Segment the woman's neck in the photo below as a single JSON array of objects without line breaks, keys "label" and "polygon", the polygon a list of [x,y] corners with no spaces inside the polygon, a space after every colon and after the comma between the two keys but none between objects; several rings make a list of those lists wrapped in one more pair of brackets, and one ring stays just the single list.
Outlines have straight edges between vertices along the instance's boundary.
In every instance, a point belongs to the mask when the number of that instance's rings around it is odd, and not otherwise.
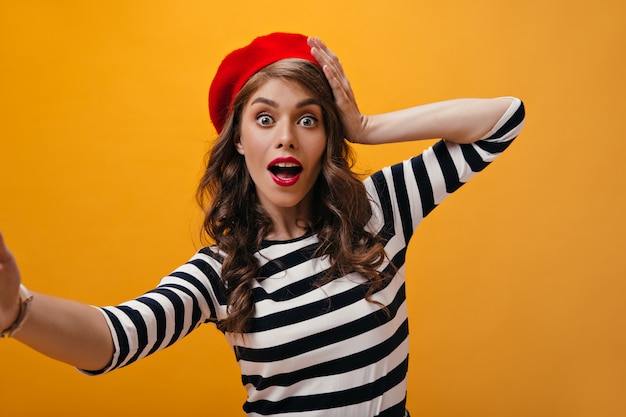
[{"label": "woman's neck", "polygon": [[291,218],[287,219],[286,217],[275,218],[275,216],[272,216],[272,228],[268,234],[264,238],[267,240],[281,240],[279,241],[289,240],[301,237],[309,231],[307,221],[301,217],[299,218]]},{"label": "woman's neck", "polygon": [[312,195],[310,192],[305,198],[296,205],[291,207],[280,207],[273,205],[265,204],[261,203],[264,209],[271,219],[272,224],[270,232],[263,238],[267,240],[289,240],[298,238],[309,232],[310,228],[310,222],[312,210]]}]

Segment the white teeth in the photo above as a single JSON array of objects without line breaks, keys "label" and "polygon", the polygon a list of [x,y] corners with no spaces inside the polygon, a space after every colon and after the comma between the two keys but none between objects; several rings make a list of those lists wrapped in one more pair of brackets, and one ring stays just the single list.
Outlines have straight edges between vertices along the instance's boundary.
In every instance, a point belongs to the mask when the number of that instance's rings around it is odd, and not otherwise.
[{"label": "white teeth", "polygon": [[284,163],[280,163],[273,165],[280,168],[284,168],[299,167],[299,165],[294,163],[288,162],[282,162]]}]

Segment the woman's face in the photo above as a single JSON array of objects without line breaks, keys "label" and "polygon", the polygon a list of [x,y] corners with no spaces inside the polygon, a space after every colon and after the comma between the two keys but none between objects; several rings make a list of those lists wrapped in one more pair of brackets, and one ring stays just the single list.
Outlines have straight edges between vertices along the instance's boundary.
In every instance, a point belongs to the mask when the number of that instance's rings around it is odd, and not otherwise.
[{"label": "woman's face", "polygon": [[307,219],[310,213],[312,189],[321,171],[322,159],[327,141],[321,107],[313,95],[296,82],[273,77],[260,86],[244,106],[240,120],[240,137],[236,144],[237,151],[244,156],[246,165],[255,186],[260,203],[271,216],[287,213],[295,214],[301,219]]}]

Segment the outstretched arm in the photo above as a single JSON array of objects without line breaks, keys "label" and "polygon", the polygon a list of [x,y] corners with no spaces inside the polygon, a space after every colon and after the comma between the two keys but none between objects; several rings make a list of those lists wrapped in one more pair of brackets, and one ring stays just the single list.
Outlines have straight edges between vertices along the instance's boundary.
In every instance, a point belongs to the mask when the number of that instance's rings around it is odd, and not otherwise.
[{"label": "outstretched arm", "polygon": [[[21,328],[14,333],[13,337],[34,349],[50,357],[70,364],[83,369],[101,369],[110,362],[113,352],[113,344],[110,332],[103,315],[96,309],[86,304],[38,293],[34,293],[30,308]],[[19,287],[21,280],[16,261],[4,242],[0,233],[0,331],[9,328],[19,315],[20,305]]]},{"label": "outstretched arm", "polygon": [[513,98],[504,97],[491,99],[471,98],[451,100],[417,106],[402,110],[371,116],[363,115],[359,110],[350,84],[336,55],[319,38],[309,38],[312,54],[321,65],[334,93],[336,102],[341,112],[346,138],[354,143],[375,144],[440,138],[457,143],[472,143],[486,135],[500,119],[511,105]]}]

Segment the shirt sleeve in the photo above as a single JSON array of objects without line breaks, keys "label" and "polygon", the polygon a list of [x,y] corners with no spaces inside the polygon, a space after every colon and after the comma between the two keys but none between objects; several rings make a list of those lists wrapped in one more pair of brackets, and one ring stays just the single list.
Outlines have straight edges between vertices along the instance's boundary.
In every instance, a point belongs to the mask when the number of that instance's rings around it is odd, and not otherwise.
[{"label": "shirt sleeve", "polygon": [[378,233],[385,241],[401,239],[403,246],[407,244],[414,231],[424,218],[447,197],[485,168],[503,152],[519,134],[524,125],[525,113],[523,102],[517,98],[512,97],[512,102],[506,112],[488,133],[478,141],[468,144],[458,144],[443,140],[437,142],[419,155],[403,162],[383,169],[375,173],[364,182],[372,199],[373,214],[371,222],[368,226],[371,232]]},{"label": "shirt sleeve", "polygon": [[221,295],[219,283],[219,274],[221,270],[220,257],[210,248],[204,248],[194,255],[189,261],[161,280],[156,288],[134,299],[115,306],[95,307],[103,314],[110,330],[114,346],[114,352],[109,365],[100,370],[78,370],[88,375],[99,375],[127,365],[169,346],[187,335],[203,323],[216,322],[218,317],[222,317],[226,310],[226,300]]}]

